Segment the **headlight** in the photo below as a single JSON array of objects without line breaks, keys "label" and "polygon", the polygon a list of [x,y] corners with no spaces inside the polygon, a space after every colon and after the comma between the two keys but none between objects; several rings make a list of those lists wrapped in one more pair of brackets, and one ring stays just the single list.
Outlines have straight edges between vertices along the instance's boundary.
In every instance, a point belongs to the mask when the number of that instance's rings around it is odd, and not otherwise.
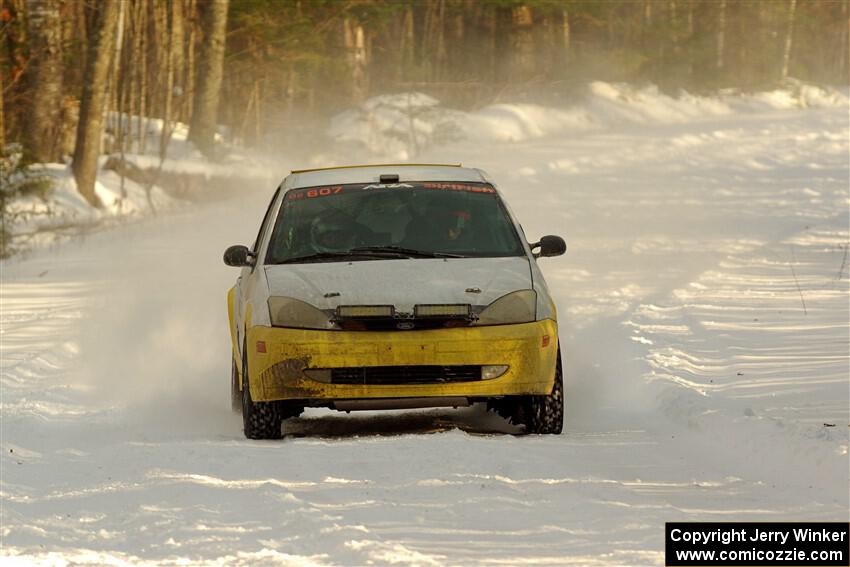
[{"label": "headlight", "polygon": [[536,320],[536,308],[537,296],[535,291],[530,289],[513,292],[501,297],[494,301],[481,312],[475,324],[480,325],[489,325],[508,324],[532,322]]},{"label": "headlight", "polygon": [[271,322],[273,326],[301,328],[308,329],[332,329],[333,325],[330,321],[328,315],[319,309],[303,301],[287,297],[270,297],[268,301]]}]

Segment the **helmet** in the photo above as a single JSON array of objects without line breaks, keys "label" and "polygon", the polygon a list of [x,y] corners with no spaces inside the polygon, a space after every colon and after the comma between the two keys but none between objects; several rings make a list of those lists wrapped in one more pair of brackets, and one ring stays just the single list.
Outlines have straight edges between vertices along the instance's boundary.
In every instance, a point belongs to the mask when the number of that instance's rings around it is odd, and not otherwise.
[{"label": "helmet", "polygon": [[351,223],[339,216],[330,217],[324,216],[318,216],[311,222],[310,229],[310,234],[313,247],[316,252],[344,252],[355,246],[356,240],[356,236]]}]

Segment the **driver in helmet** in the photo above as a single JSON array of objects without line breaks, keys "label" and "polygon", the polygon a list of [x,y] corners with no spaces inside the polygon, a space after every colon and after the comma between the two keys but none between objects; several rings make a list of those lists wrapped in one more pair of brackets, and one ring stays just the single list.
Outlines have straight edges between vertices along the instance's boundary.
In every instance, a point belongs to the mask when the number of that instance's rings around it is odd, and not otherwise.
[{"label": "driver in helmet", "polygon": [[310,232],[312,246],[316,252],[345,252],[357,245],[357,234],[352,222],[343,216],[338,214],[331,216],[324,215],[316,217],[311,223]]}]

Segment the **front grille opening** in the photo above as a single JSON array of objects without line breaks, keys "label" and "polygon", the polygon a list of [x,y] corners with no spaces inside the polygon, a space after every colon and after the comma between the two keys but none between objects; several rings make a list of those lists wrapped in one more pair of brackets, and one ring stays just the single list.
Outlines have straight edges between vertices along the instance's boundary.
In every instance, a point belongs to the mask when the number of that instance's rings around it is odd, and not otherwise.
[{"label": "front grille opening", "polygon": [[396,366],[352,367],[336,368],[330,369],[330,383],[334,384],[365,385],[397,384],[432,384],[481,381],[481,365],[448,366],[430,365],[419,365],[417,366]]},{"label": "front grille opening", "polygon": [[471,324],[471,320],[463,319],[434,317],[424,318],[383,318],[377,317],[369,319],[365,318],[357,319],[339,319],[335,321],[340,329],[346,331],[386,331],[425,330],[462,327],[467,327]]}]

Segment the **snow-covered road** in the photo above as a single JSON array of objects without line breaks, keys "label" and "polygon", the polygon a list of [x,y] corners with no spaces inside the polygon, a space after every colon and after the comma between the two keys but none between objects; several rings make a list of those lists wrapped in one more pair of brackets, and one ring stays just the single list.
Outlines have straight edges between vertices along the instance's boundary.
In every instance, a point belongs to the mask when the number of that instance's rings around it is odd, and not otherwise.
[{"label": "snow-covered road", "polygon": [[848,109],[846,105],[812,109],[761,109],[691,116],[485,144],[457,144],[422,155],[423,162],[447,160],[485,168],[495,177],[530,238],[552,233],[566,237],[568,254],[540,261],[558,302],[567,380],[567,432],[555,437],[524,436],[481,408],[348,415],[316,410],[285,424],[286,439],[276,442],[246,441],[229,406],[229,353],[224,294],[237,274],[220,263],[226,245],[251,242],[272,187],[236,194],[233,199],[118,228],[2,264],[0,357],[2,361],[0,561],[161,564],[406,565],[657,565],[663,563],[663,523],[680,520],[847,520],[850,507],[850,356],[850,306]]}]

